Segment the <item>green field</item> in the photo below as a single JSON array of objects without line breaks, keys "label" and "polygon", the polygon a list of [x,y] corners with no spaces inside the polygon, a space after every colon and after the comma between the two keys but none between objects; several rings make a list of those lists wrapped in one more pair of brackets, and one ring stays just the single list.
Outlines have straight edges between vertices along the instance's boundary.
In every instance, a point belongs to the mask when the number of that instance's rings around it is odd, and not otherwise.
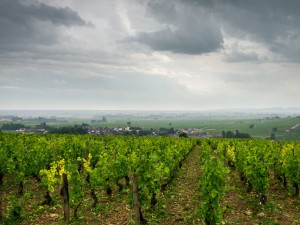
[{"label": "green field", "polygon": [[[253,137],[265,138],[270,137],[273,128],[277,128],[275,135],[278,140],[299,140],[300,138],[300,118],[292,117],[287,117],[285,118],[261,119],[233,119],[235,118],[227,119],[199,119],[195,118],[179,119],[134,119],[132,118],[128,120],[126,119],[109,120],[105,123],[95,123],[91,124],[89,120],[74,120],[65,122],[48,124],[54,126],[61,126],[84,123],[88,123],[93,126],[98,127],[107,127],[111,128],[118,127],[126,127],[129,120],[134,127],[140,127],[144,129],[158,129],[162,127],[167,128],[173,127],[174,129],[189,128],[201,128],[205,131],[212,133],[220,133],[224,130],[225,131],[233,131],[238,130],[242,133],[249,133]],[[249,127],[250,124],[254,124],[254,128]],[[296,128],[291,130],[291,128],[297,125],[299,124]],[[290,133],[285,132],[290,129]]]},{"label": "green field", "polygon": [[[239,130],[240,133],[249,133],[251,137],[264,138],[270,137],[273,128],[277,128],[275,134],[277,140],[300,140],[300,117],[273,117],[266,119],[265,117],[259,118],[246,118],[224,117],[217,118],[203,117],[196,118],[198,117],[166,118],[168,117],[150,118],[129,116],[107,117],[107,122],[101,122],[91,123],[91,118],[70,118],[47,123],[47,125],[56,127],[69,126],[76,124],[88,123],[91,126],[96,127],[123,128],[127,126],[127,122],[131,122],[132,127],[139,127],[143,129],[150,129],[169,128],[173,127],[174,129],[189,128],[201,128],[204,132],[208,132],[210,134],[221,134],[223,130],[226,131],[232,131]],[[31,121],[19,122],[32,127],[33,127],[39,124]],[[250,128],[251,124],[253,124],[254,128]],[[2,120],[0,126],[4,123]]]}]

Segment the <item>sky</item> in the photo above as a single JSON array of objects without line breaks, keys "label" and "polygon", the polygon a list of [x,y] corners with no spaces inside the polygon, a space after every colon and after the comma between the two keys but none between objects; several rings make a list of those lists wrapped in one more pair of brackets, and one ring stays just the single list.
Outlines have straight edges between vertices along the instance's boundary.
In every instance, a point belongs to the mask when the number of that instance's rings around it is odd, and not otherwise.
[{"label": "sky", "polygon": [[300,0],[129,0],[0,0],[0,109],[73,109],[96,110],[199,110],[233,108],[300,107]]}]

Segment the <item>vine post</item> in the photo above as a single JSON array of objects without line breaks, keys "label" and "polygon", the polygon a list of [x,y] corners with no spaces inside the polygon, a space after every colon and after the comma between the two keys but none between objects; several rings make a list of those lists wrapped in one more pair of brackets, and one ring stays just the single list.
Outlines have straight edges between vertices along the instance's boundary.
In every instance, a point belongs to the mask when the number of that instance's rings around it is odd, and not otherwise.
[{"label": "vine post", "polygon": [[0,184],[0,222],[3,218],[3,214],[2,211],[3,213],[2,202],[2,188]]},{"label": "vine post", "polygon": [[138,175],[135,173],[134,172],[132,176],[133,178],[133,197],[134,213],[134,220],[137,225],[141,224],[141,216],[142,218],[140,207],[138,195]]},{"label": "vine post", "polygon": [[61,191],[62,196],[64,201],[64,207],[63,205],[64,211],[64,221],[67,223],[71,222],[70,221],[70,209],[69,198],[69,194],[68,185],[69,187],[67,175],[68,174],[64,173],[62,174],[63,184]]},{"label": "vine post", "polygon": [[3,184],[3,181],[4,173],[0,172],[0,186],[4,185]]}]

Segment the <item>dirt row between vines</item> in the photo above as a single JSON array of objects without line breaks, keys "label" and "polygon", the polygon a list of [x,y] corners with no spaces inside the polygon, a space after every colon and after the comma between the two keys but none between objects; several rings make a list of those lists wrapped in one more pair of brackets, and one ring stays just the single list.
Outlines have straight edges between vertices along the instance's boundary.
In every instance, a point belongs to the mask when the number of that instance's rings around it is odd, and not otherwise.
[{"label": "dirt row between vines", "polygon": [[200,219],[196,216],[196,212],[199,207],[200,200],[199,191],[200,163],[199,165],[200,159],[199,157],[200,153],[200,149],[197,145],[189,154],[186,158],[181,168],[178,172],[175,178],[171,182],[167,191],[165,194],[166,200],[166,217],[161,220],[159,224],[165,225],[190,224],[200,224]]},{"label": "dirt row between vines", "polygon": [[[230,181],[228,185],[226,193],[220,204],[223,210],[223,224],[234,225],[300,225],[300,198],[292,196],[293,190],[290,184],[287,191],[278,181],[273,179],[272,173],[270,170],[270,186],[267,194],[268,202],[264,207],[260,204],[258,195],[254,190],[250,193],[247,193],[245,184],[240,181],[239,173],[231,168],[228,176]],[[197,211],[200,207],[201,201],[199,187],[199,179],[201,175],[199,160],[201,148],[198,145],[187,157],[181,169],[179,170],[177,175],[170,184],[162,200],[165,201],[165,210],[160,219],[150,224],[174,225],[179,224],[204,224],[201,218],[197,217]]]}]

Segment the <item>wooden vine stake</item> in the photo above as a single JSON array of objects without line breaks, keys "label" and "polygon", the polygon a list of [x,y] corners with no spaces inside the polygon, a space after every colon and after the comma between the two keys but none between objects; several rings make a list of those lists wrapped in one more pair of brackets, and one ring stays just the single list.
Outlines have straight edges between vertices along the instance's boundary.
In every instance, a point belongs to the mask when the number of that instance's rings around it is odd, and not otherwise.
[{"label": "wooden vine stake", "polygon": [[133,176],[133,196],[134,212],[134,216],[135,224],[140,225],[141,223],[141,219],[142,217],[140,207],[138,195],[138,178],[137,174],[134,173]]},{"label": "wooden vine stake", "polygon": [[4,185],[3,184],[3,180],[4,174],[0,172],[0,186]]},{"label": "wooden vine stake", "polygon": [[69,198],[68,181],[67,174],[63,173],[62,177],[63,181],[63,185],[61,190],[61,194],[63,198],[64,204],[63,208],[64,210],[64,221],[67,223],[71,222],[70,221],[70,211]]},{"label": "wooden vine stake", "polygon": [[2,211],[3,213],[2,202],[2,193],[1,184],[0,187],[0,222],[3,218],[3,214]]}]

